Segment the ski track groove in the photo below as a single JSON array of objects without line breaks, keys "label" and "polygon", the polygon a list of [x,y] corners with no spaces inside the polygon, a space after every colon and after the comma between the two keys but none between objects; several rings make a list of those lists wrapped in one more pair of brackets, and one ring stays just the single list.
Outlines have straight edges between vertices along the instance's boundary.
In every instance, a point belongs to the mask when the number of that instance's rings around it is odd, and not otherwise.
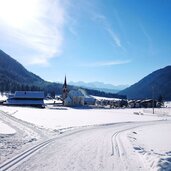
[{"label": "ski track groove", "polygon": [[[119,161],[121,162],[124,167],[124,170],[129,170],[131,171],[129,167],[129,161],[128,157],[130,157],[125,155],[127,155],[127,151],[124,146],[124,144],[120,138],[121,134],[128,131],[141,127],[153,125],[157,125],[155,124],[165,121],[163,120],[160,120],[156,121],[152,121],[154,122],[148,121],[140,123],[134,123],[137,124],[136,126],[132,125],[133,126],[129,125],[127,126],[129,127],[115,132],[111,137],[112,151],[111,156],[116,157],[118,157]],[[136,156],[140,157],[139,155]],[[142,162],[141,158],[140,159]]]},{"label": "ski track groove", "polygon": [[37,151],[41,149],[53,141],[55,140],[53,139],[49,139],[51,140],[48,140],[37,145],[28,150],[17,156],[13,158],[9,161],[5,162],[5,163],[0,165],[0,167],[1,171],[5,171],[11,168],[12,167],[16,166],[18,163],[25,159],[33,154]]}]

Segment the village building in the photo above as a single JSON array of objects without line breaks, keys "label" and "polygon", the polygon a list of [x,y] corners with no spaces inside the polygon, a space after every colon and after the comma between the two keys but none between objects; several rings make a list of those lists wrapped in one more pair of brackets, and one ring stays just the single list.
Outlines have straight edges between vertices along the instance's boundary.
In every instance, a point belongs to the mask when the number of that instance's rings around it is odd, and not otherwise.
[{"label": "village building", "polygon": [[129,100],[128,103],[128,107],[131,108],[141,108],[143,106],[141,104],[142,100]]},{"label": "village building", "polygon": [[79,89],[79,91],[83,94],[84,98],[84,105],[95,105],[96,101],[97,100],[93,97],[87,94],[87,92],[83,89]]},{"label": "village building", "polygon": [[157,108],[155,107],[160,108],[162,105],[162,103],[157,101],[158,100],[153,99],[155,100],[151,99],[147,99],[145,100],[129,100],[128,103],[128,107],[133,108],[150,108],[154,107]]},{"label": "village building", "polygon": [[67,96],[64,100],[64,106],[84,106],[84,96],[80,90],[70,90],[68,94],[67,95]]},{"label": "village building", "polygon": [[95,105],[96,103],[96,99],[89,95],[86,95],[84,98],[84,105]]},{"label": "village building", "polygon": [[63,105],[66,106],[78,106],[91,105],[95,105],[95,103],[96,99],[88,95],[87,94],[83,89],[75,89],[68,91],[67,83],[66,79],[66,75],[65,78],[63,87],[62,94]]},{"label": "village building", "polygon": [[141,107],[146,108],[158,107],[157,106],[157,100],[149,99],[145,100],[142,100],[141,103]]},{"label": "village building", "polygon": [[44,101],[44,92],[40,91],[16,91],[15,94],[9,95],[7,100],[4,104],[8,105],[23,106],[27,106],[42,107],[44,108],[45,107],[44,103],[43,99]]}]

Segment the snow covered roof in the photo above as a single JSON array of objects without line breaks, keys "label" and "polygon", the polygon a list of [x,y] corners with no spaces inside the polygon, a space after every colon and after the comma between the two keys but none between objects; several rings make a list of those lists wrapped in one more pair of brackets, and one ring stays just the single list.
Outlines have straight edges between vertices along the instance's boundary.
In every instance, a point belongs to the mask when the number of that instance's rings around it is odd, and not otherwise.
[{"label": "snow covered roof", "polygon": [[84,94],[79,90],[71,90],[70,92],[69,90],[69,95],[70,97],[77,96],[84,96]]},{"label": "snow covered roof", "polygon": [[95,100],[96,99],[92,96],[88,95],[85,91],[86,90],[80,89],[76,89],[78,90],[73,90],[69,91],[69,94],[68,95],[72,98],[74,96],[79,96],[83,97],[87,99],[91,99]]},{"label": "snow covered roof", "polygon": [[66,97],[64,101],[68,102],[72,102],[72,100],[69,96],[67,97]]},{"label": "snow covered roof", "polygon": [[92,96],[88,95],[86,91],[83,89],[79,89],[79,90],[83,95],[86,99],[96,99]]},{"label": "snow covered roof", "polygon": [[16,91],[13,98],[22,98],[31,99],[29,98],[38,99],[43,99],[44,97],[44,92],[42,91]]},{"label": "snow covered roof", "polygon": [[105,97],[95,96],[91,96],[94,98],[98,100],[110,100],[108,101],[112,100],[116,101],[120,101],[122,99],[117,98],[113,98]]}]

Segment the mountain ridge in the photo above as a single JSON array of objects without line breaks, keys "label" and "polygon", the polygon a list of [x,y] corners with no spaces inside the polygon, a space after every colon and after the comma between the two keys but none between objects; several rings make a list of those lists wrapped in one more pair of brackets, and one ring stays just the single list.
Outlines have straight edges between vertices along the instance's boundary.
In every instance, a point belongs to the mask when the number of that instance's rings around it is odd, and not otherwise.
[{"label": "mountain ridge", "polygon": [[[0,70],[1,72],[0,73],[5,72],[6,72],[7,75],[12,74],[11,77],[14,78],[15,76],[17,82],[19,78],[17,76],[17,72],[22,72],[23,76],[23,77],[27,78],[25,80],[26,82],[31,81],[44,81],[43,79],[29,71],[25,68],[16,60],[12,58],[7,54],[1,50],[0,51],[0,62],[1,60]],[[28,79],[31,74],[32,76],[32,80],[28,80]],[[5,60],[4,61],[4,56],[7,59]],[[14,64],[16,65],[11,65]],[[17,68],[16,66],[17,64]]]},{"label": "mountain ridge", "polygon": [[154,98],[156,99],[162,96],[165,100],[171,100],[171,67],[170,65],[163,68],[159,69],[155,71],[143,78],[141,80],[127,88],[119,92],[119,94],[123,95],[127,95],[127,98],[130,99],[139,99]]},{"label": "mountain ridge", "polygon": [[116,86],[112,84],[108,84],[101,82],[96,81],[94,82],[86,82],[80,81],[76,82],[70,81],[68,84],[75,86],[78,86],[86,88],[90,88],[96,90],[107,92],[116,93],[128,87],[128,85],[118,85]]}]

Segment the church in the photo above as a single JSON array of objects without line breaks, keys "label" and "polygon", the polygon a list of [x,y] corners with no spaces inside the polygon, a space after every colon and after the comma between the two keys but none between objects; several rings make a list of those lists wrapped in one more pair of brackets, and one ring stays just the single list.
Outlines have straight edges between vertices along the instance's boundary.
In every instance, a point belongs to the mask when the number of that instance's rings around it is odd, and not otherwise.
[{"label": "church", "polygon": [[86,94],[86,92],[82,89],[74,89],[69,91],[68,88],[67,84],[66,75],[65,78],[62,91],[62,97],[63,105],[66,106],[79,106],[90,105],[94,105],[96,100],[92,97]]}]

